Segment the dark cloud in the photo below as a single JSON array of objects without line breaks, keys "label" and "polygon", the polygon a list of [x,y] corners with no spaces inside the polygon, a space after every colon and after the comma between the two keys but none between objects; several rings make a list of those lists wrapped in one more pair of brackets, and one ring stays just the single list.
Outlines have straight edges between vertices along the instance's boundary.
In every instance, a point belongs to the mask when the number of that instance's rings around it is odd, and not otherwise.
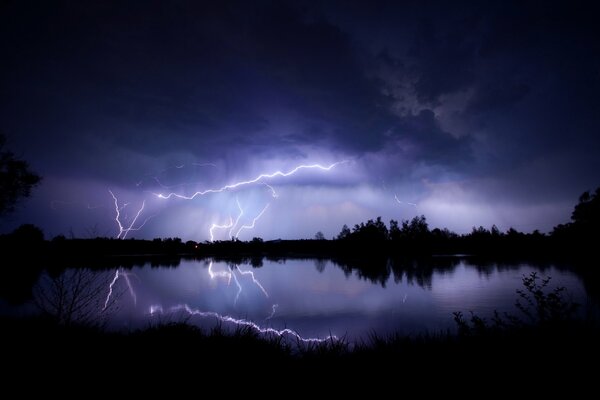
[{"label": "dark cloud", "polygon": [[[256,164],[276,159],[290,162],[318,157],[359,160],[367,177],[384,177],[402,187],[417,186],[415,193],[429,190],[421,181],[482,179],[493,184],[481,185],[480,198],[491,201],[501,193],[517,203],[539,198],[529,192],[547,193],[556,200],[598,184],[598,150],[600,67],[599,34],[591,4],[584,2],[505,2],[490,4],[478,2],[308,2],[131,2],[24,1],[4,3],[0,15],[0,49],[3,59],[0,69],[0,129],[7,133],[15,146],[42,174],[126,186],[150,173],[173,165],[198,161],[217,162],[228,177],[254,173]],[[553,185],[553,191],[545,191],[541,186]]]},{"label": "dark cloud", "polygon": [[396,136],[400,141],[400,148],[403,143],[408,143],[411,147],[410,155],[413,161],[445,167],[452,166],[457,169],[465,165],[470,165],[471,159],[470,139],[468,137],[460,138],[456,138],[441,129],[433,111],[425,109],[420,111],[417,115],[412,115],[399,118],[399,121],[394,131]]}]

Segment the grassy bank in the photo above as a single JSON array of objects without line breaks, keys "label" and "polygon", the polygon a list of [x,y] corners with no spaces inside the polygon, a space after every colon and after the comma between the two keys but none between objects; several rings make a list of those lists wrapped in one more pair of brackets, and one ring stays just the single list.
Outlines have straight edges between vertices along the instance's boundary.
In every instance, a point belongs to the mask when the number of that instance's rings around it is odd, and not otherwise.
[{"label": "grassy bank", "polygon": [[4,355],[3,362],[18,369],[52,373],[57,367],[58,359],[63,368],[96,371],[108,364],[113,372],[142,371],[148,373],[173,373],[192,361],[196,369],[218,371],[242,367],[249,373],[257,366],[265,367],[265,373],[280,374],[287,370],[297,372],[321,372],[326,371],[353,375],[380,373],[415,374],[419,371],[429,374],[442,374],[460,371],[480,374],[484,370],[492,370],[508,365],[513,372],[526,373],[536,369],[552,377],[587,369],[581,360],[597,360],[600,355],[598,343],[599,331],[595,325],[581,322],[549,327],[531,326],[499,331],[489,330],[484,332],[456,336],[445,334],[413,336],[370,337],[362,343],[351,346],[344,341],[307,345],[286,342],[278,338],[260,336],[250,329],[242,329],[230,334],[219,328],[208,331],[183,323],[161,325],[129,333],[117,333],[84,326],[61,326],[43,318],[23,319],[2,318],[1,329],[4,343],[10,344],[10,351]]}]

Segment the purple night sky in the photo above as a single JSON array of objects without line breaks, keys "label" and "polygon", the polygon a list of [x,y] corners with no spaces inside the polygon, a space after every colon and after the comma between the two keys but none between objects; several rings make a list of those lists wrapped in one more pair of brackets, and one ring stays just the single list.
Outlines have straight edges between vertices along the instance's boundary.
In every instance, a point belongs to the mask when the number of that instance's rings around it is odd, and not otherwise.
[{"label": "purple night sky", "polygon": [[[44,181],[16,212],[1,221],[0,234],[28,222],[42,227],[48,239],[59,234],[83,237],[119,235],[112,192],[118,200],[122,225],[129,227],[143,203],[144,207],[126,238],[180,237],[185,240],[207,241],[212,224],[231,227],[213,229],[216,240],[239,234],[239,239],[311,238],[320,230],[330,239],[343,227],[378,217],[400,220],[424,213],[431,227],[445,227],[463,233],[476,226],[548,231],[568,219],[580,193],[600,185],[600,25],[591,3],[569,2],[288,1],[164,1],[4,1],[0,7],[0,130],[8,137],[7,147],[28,162]],[[258,178],[261,174],[286,173],[301,165],[329,166],[340,161],[332,169],[304,168],[291,175]],[[173,193],[186,196],[210,190],[190,200],[156,195]],[[254,182],[209,192],[238,182]]]}]

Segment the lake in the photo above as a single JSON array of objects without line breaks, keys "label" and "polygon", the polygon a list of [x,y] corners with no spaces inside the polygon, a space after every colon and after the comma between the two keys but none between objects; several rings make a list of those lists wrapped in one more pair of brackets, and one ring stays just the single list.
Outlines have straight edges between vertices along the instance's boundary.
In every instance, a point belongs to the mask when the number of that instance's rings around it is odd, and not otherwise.
[{"label": "lake", "polygon": [[283,334],[289,338],[323,339],[332,335],[354,341],[365,339],[373,333],[383,336],[398,333],[403,334],[436,333],[456,330],[452,313],[460,310],[466,315],[470,310],[484,317],[492,315],[494,310],[519,314],[514,304],[517,298],[516,289],[522,289],[522,277],[536,271],[539,277],[552,277],[549,287],[564,286],[574,301],[585,304],[586,294],[581,279],[571,271],[551,264],[537,265],[526,263],[480,263],[464,257],[435,257],[424,262],[380,260],[356,262],[315,259],[292,259],[269,261],[237,262],[182,259],[177,267],[145,265],[128,269],[120,268],[96,272],[85,270],[85,275],[78,275],[78,270],[68,270],[52,279],[45,275],[34,290],[38,302],[50,309],[58,293],[67,299],[69,291],[63,290],[77,282],[88,299],[83,310],[87,310],[92,319],[103,316],[109,328],[126,331],[167,322],[187,321],[208,329],[218,324],[227,329],[243,326]]}]

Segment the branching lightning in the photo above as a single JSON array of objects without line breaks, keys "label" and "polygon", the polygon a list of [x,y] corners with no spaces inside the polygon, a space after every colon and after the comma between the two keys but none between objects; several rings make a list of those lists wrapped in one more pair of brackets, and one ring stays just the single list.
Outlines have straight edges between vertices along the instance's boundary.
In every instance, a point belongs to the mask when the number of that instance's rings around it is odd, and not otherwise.
[{"label": "branching lightning", "polygon": [[[237,326],[250,328],[260,334],[273,335],[280,337],[289,336],[306,343],[316,342],[320,343],[329,340],[337,340],[336,336],[330,335],[323,339],[319,338],[305,338],[295,331],[288,328],[280,330],[269,327],[261,326],[249,320],[221,314],[211,311],[202,311],[192,308],[187,304],[181,304],[165,309],[160,305],[154,305],[150,307],[150,315],[184,312],[192,316],[198,316],[203,318],[212,317],[222,322],[233,324]],[[275,188],[265,181],[271,179],[279,177],[288,177],[306,169],[315,169],[323,171],[329,171],[338,165],[348,161],[341,161],[325,166],[318,164],[300,165],[288,171],[279,170],[272,173],[263,173],[251,179],[232,183],[219,187],[198,191],[189,196],[175,192],[167,193],[152,193],[160,199],[176,198],[186,200],[191,200],[208,194],[224,192],[255,184],[264,185],[268,190],[273,200],[279,197]],[[239,211],[235,217],[230,215],[227,223],[223,224],[213,223],[209,230],[210,241],[215,241],[215,229],[228,230],[229,239],[236,239],[244,229],[254,229],[258,221],[265,213],[269,207],[269,203],[249,222],[243,223],[242,219],[245,215],[245,210],[236,196],[236,203]],[[120,205],[116,195],[110,190],[108,190],[114,201],[115,219],[118,229],[117,239],[125,239],[130,232],[141,229],[152,216],[136,226],[146,208],[145,199],[141,204],[134,217],[130,219],[123,215],[123,211],[130,203]],[[256,277],[253,271],[246,271],[237,267],[229,267],[228,271],[214,271],[212,260],[207,268],[210,279],[221,278],[226,279],[229,286],[232,280],[237,287],[237,291],[234,302],[235,307],[243,291],[242,276],[250,276],[251,280],[260,290],[266,298],[270,297],[268,292]],[[128,274],[121,269],[116,269],[115,274],[108,287],[108,291],[103,310],[108,308],[114,295],[114,288],[119,278],[123,277],[135,304],[137,303],[137,297]],[[145,178],[155,180],[158,185],[166,189],[184,185],[167,186],[161,182],[158,175]],[[272,304],[272,310],[265,320],[273,319],[279,304]],[[199,166],[216,166],[213,164],[192,164]],[[169,168],[181,169],[185,165],[177,165]],[[142,185],[143,180],[136,185]],[[395,195],[396,201],[400,202]],[[417,204],[407,203],[415,206]]]},{"label": "branching lightning", "polygon": [[119,206],[117,198],[111,190],[108,190],[112,197],[114,201],[115,209],[115,220],[117,224],[119,231],[116,237],[118,239],[125,239],[127,235],[130,231],[136,231],[141,229],[153,216],[149,216],[143,223],[136,228],[134,226],[137,220],[143,211],[145,207],[145,200],[143,200],[140,208],[137,212],[135,216],[127,228],[124,227],[121,218],[121,211],[131,203],[124,203],[123,206]]},{"label": "branching lightning", "polygon": [[328,171],[338,165],[348,161],[340,161],[327,166],[323,166],[319,164],[303,165],[298,166],[287,172],[278,171],[268,174],[261,174],[254,178],[249,180],[236,182],[236,183],[226,185],[219,188],[209,189],[202,191],[198,191],[190,196],[187,196],[172,192],[168,194],[154,194],[158,197],[164,199],[169,199],[173,197],[187,200],[191,200],[199,196],[202,196],[211,193],[218,193],[248,185],[257,183],[262,180],[278,177],[287,177],[293,175],[303,169],[319,169],[324,171]]},{"label": "branching lightning", "polygon": [[[237,226],[240,220],[244,213],[244,212],[243,208],[242,208],[238,198],[236,196],[236,201],[239,211],[239,213],[233,225],[232,226],[229,231],[229,237],[232,241],[234,238],[233,233],[232,233],[234,228]],[[235,236],[237,239],[237,234]]]},{"label": "branching lightning", "polygon": [[223,278],[227,279],[229,286],[232,279],[233,279],[238,289],[234,302],[235,306],[243,290],[243,288],[238,278],[235,273],[236,269],[241,275],[249,275],[256,286],[262,291],[266,298],[269,298],[269,294],[259,281],[256,278],[252,271],[243,271],[237,266],[233,270],[230,266],[228,271],[213,271],[213,262],[211,261],[208,267],[208,274],[211,279],[218,278]]},{"label": "branching lightning", "polygon": [[239,319],[226,315],[222,315],[215,312],[209,312],[193,309],[186,304],[181,304],[169,308],[166,312],[161,305],[154,305],[150,306],[150,315],[163,314],[168,313],[170,314],[182,311],[192,316],[198,316],[204,318],[212,317],[222,322],[229,323],[242,327],[246,327],[254,330],[260,334],[267,335],[271,334],[280,337],[288,335],[293,337],[302,342],[307,343],[320,343],[339,339],[334,335],[330,335],[324,338],[305,338],[295,331],[291,329],[287,328],[280,330],[268,327],[262,327],[251,321],[243,319]]},{"label": "branching lightning", "polygon": [[263,209],[252,221],[253,222],[249,225],[244,225],[239,228],[239,229],[236,233],[235,237],[239,237],[240,232],[244,229],[254,229],[256,223],[262,216],[268,208],[270,204],[269,202]]},{"label": "branching lightning", "polygon": [[230,220],[228,224],[224,225],[220,225],[213,223],[210,228],[209,230],[210,240],[212,243],[214,240],[214,229],[225,229],[232,228],[233,226],[233,220],[231,216],[230,215]]},{"label": "branching lightning", "polygon": [[[178,312],[184,312],[192,316],[197,316],[203,318],[213,317],[222,322],[232,324],[239,327],[243,327],[251,329],[263,335],[274,335],[278,337],[290,336],[304,343],[320,343],[338,340],[337,336],[331,335],[324,338],[307,338],[303,337],[297,332],[291,329],[287,328],[279,330],[274,328],[261,326],[254,322],[246,319],[236,318],[210,311],[201,311],[197,309],[192,309],[188,304],[181,304],[169,308],[165,311],[161,305],[151,305],[149,309],[150,316],[161,314],[172,314]],[[116,282],[123,276],[135,304],[137,304],[137,297],[129,278],[129,273],[125,272],[121,269],[117,269],[114,276],[109,285],[108,293],[102,311],[106,310],[109,306]],[[230,266],[229,271],[213,271],[213,262],[211,261],[208,267],[208,272],[211,279],[219,277],[228,279],[228,285],[233,279],[238,289],[234,303],[236,304],[242,291],[242,286],[237,277],[234,270]],[[256,278],[252,271],[244,271],[237,267],[236,268],[241,275],[250,275],[253,283],[257,285],[268,299],[269,294]],[[273,318],[279,305],[273,303],[271,314],[264,319],[267,320]]]},{"label": "branching lightning", "polygon": [[[270,173],[264,173],[259,175],[252,179],[236,182],[220,187],[207,189],[202,191],[198,191],[189,196],[174,192],[166,194],[162,193],[151,193],[157,197],[163,199],[179,198],[180,199],[191,200],[199,196],[214,193],[219,193],[249,185],[256,184],[262,184],[268,189],[272,198],[276,200],[279,196],[274,187],[268,184],[265,180],[280,177],[288,177],[306,169],[315,169],[323,171],[329,171],[340,164],[348,162],[347,160],[342,160],[326,166],[319,164],[303,164],[285,172],[280,170]],[[122,212],[130,203],[119,205],[119,201],[113,192],[109,190],[114,202],[115,216],[114,218],[117,225],[118,231],[116,238],[121,239],[125,239],[131,231],[136,231],[141,229],[154,215],[150,216],[140,225],[136,226],[138,220],[144,211],[145,205],[145,200],[143,200],[141,206],[130,223],[126,224],[123,219]],[[238,237],[241,231],[245,229],[253,229],[256,223],[268,208],[269,204],[254,218],[251,224],[246,224],[237,228],[241,219],[244,214],[244,210],[236,197],[239,213],[234,221],[231,216],[228,224],[222,225],[213,223],[209,230],[210,242],[214,241],[214,229],[229,229],[229,238],[234,239]],[[189,183],[167,186],[161,182],[158,176],[171,169],[181,169],[186,166],[185,164],[172,166],[161,171],[156,175],[149,175],[136,184],[136,186],[141,186],[145,179],[152,179],[161,187],[168,189],[178,186],[188,185]],[[217,167],[212,163],[194,163],[190,165],[204,167],[208,166]]]},{"label": "branching lightning", "polygon": [[214,229],[229,229],[229,233],[228,233],[230,240],[238,238],[241,231],[245,229],[254,229],[256,223],[262,216],[269,207],[270,203],[267,204],[258,215],[254,218],[250,224],[240,226],[234,234],[234,229],[238,226],[241,219],[244,214],[244,210],[241,205],[238,198],[236,196],[236,201],[239,211],[239,212],[234,222],[233,217],[229,216],[229,223],[224,225],[220,225],[213,223],[209,230],[210,241],[213,242],[214,240]]},{"label": "branching lightning", "polygon": [[212,260],[209,264],[208,268],[208,272],[211,279],[218,278],[218,277],[222,278],[226,278],[228,281],[228,285],[230,284],[232,276],[231,272],[231,268],[230,271],[216,271],[216,273],[213,269],[213,264]]}]

